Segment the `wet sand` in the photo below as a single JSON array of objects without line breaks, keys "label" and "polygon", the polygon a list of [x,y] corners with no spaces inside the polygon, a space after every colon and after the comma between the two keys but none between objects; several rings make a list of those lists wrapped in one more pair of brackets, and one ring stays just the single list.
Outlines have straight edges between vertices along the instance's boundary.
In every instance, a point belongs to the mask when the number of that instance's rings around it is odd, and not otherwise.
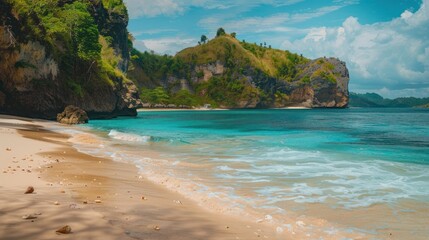
[{"label": "wet sand", "polygon": [[[0,226],[0,239],[7,239],[289,239],[297,234],[276,233],[268,226],[243,219],[210,212],[200,207],[195,203],[163,187],[155,184],[139,176],[136,168],[132,165],[94,157],[77,152],[67,140],[70,136],[48,131],[44,126],[57,124],[52,122],[38,121],[7,116],[0,116]],[[72,230],[71,234],[57,235],[55,230],[68,224]],[[36,191],[31,194],[23,194],[28,186],[33,186]],[[26,215],[33,215],[35,219],[22,219]]]}]

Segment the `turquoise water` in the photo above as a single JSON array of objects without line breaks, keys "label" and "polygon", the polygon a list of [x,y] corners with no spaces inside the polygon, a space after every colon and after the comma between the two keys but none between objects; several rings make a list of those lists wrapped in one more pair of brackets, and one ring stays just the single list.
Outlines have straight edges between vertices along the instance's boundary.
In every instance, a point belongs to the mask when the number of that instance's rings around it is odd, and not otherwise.
[{"label": "turquoise water", "polygon": [[[325,109],[321,110],[252,110],[140,112],[136,118],[123,118],[90,122],[89,127],[99,133],[111,145],[103,150],[119,160],[128,159],[140,167],[147,176],[159,176],[158,180],[166,175],[183,183],[193,183],[193,192],[234,203],[235,208],[250,208],[269,219],[273,216],[280,217],[292,212],[298,216],[302,214],[312,214],[311,208],[335,209],[330,214],[335,215],[335,210],[358,212],[375,206],[392,210],[392,214],[400,218],[396,210],[407,212],[426,210],[429,203],[429,111],[422,109]],[[421,231],[418,218],[412,230]],[[416,209],[405,207],[404,203],[412,202]],[[326,216],[314,210],[314,215]],[[361,229],[366,226],[353,226]],[[384,218],[391,213],[384,213]]]}]

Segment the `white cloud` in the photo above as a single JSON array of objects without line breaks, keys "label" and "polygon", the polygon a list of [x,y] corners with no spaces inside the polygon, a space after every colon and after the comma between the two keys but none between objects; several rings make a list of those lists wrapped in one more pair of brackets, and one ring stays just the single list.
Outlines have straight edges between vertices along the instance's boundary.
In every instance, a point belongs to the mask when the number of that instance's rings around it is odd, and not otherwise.
[{"label": "white cloud", "polygon": [[137,18],[141,16],[146,16],[151,17],[159,15],[171,15],[175,13],[179,13],[184,11],[183,7],[173,0],[125,0],[125,4],[127,5],[128,11],[131,18]]},{"label": "white cloud", "polygon": [[161,29],[157,28],[159,29],[150,29],[142,31],[136,31],[132,33],[134,37],[137,37],[143,35],[143,34],[152,35],[164,33],[170,33],[177,32],[180,30],[174,29]]},{"label": "white cloud", "polygon": [[327,31],[326,27],[321,27],[323,28],[319,28],[311,29],[309,33],[305,36],[304,41],[312,41],[317,42],[325,40],[327,35]]},{"label": "white cloud", "polygon": [[191,38],[185,38],[176,37],[172,38],[164,38],[152,39],[138,40],[134,42],[135,47],[139,50],[142,51],[152,50],[157,53],[160,54],[168,54],[173,55],[179,51],[185,48],[196,45],[198,41],[197,39]]},{"label": "white cloud", "polygon": [[305,55],[312,58],[323,56],[335,56],[347,62],[351,75],[352,91],[371,90],[388,95],[392,97],[413,94],[419,95],[429,94],[429,0],[424,0],[419,10],[414,13],[406,11],[399,17],[391,21],[364,25],[359,23],[358,19],[354,17],[347,18],[341,26],[336,28],[325,28],[307,29],[306,36],[294,41],[286,40],[282,43],[282,47]]},{"label": "white cloud", "polygon": [[208,30],[212,30],[216,29],[221,25],[229,31],[234,32],[238,31],[241,33],[263,31],[267,29],[274,28],[274,26],[281,26],[285,22],[290,19],[290,15],[286,13],[284,14],[279,14],[273,15],[269,17],[251,17],[237,20],[233,20],[225,21],[217,16],[213,17],[210,17],[200,20],[199,25]]},{"label": "white cloud", "polygon": [[336,5],[322,7],[311,10],[310,9],[305,12],[292,14],[288,13],[281,13],[263,17],[250,17],[237,19],[236,14],[232,15],[218,15],[205,18],[199,21],[199,25],[205,29],[212,31],[220,26],[222,26],[232,32],[238,32],[241,34],[249,33],[274,32],[292,32],[297,33],[303,31],[296,28],[286,27],[289,25],[302,22],[322,16],[340,9],[351,4],[355,4],[357,1],[338,1]]},{"label": "white cloud", "polygon": [[131,18],[146,17],[152,17],[162,15],[170,15],[181,14],[185,12],[188,8],[193,7],[199,7],[207,9],[227,9],[236,7],[240,7],[247,8],[263,4],[275,6],[275,7],[292,5],[301,2],[305,0],[226,0],[222,1],[216,0],[124,0],[124,1],[128,8],[129,13]]},{"label": "white cloud", "polygon": [[294,14],[291,18],[292,22],[302,22],[311,19],[319,17],[324,15],[338,10],[345,6],[349,5],[347,4],[340,4],[342,5],[337,5],[322,7],[315,10],[304,13]]},{"label": "white cloud", "polygon": [[133,47],[137,49],[142,52],[146,51],[150,51],[150,49],[145,45],[144,41],[139,40],[135,40],[133,43]]}]

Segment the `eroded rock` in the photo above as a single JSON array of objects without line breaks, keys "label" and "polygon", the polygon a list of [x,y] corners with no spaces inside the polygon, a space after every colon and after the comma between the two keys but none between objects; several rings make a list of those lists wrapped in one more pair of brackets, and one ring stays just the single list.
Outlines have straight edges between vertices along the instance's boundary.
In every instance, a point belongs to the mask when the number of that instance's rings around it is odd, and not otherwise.
[{"label": "eroded rock", "polygon": [[70,124],[68,125],[77,124],[81,124],[88,123],[88,118],[89,120],[87,113],[83,110],[75,106],[69,105],[71,106],[67,106],[63,112],[57,115],[57,121],[63,124]]}]

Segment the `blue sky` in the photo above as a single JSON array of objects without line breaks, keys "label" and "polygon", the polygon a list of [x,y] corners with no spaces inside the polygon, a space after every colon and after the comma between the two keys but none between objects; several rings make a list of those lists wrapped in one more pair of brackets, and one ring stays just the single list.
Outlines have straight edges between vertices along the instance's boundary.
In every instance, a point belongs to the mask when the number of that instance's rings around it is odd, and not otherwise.
[{"label": "blue sky", "polygon": [[214,37],[217,28],[222,27],[228,32],[237,32],[237,39],[244,39],[249,42],[266,42],[276,48],[285,49],[302,54],[310,58],[325,56],[335,56],[346,62],[350,72],[350,90],[356,92],[376,92],[386,97],[392,98],[402,96],[429,97],[429,0],[225,0],[221,1],[211,0],[125,0],[130,15],[129,30],[136,38],[135,47],[140,50],[152,50],[161,54],[167,53],[172,55],[184,48],[196,45],[201,35],[205,34],[210,38]]}]

